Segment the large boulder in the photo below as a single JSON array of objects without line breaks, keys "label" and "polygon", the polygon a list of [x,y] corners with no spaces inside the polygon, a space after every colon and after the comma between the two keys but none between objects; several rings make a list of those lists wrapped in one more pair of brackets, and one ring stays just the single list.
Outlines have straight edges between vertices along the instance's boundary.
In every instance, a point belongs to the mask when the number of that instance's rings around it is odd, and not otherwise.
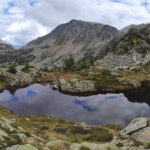
[{"label": "large boulder", "polygon": [[150,143],[150,118],[139,118],[135,119],[129,123],[129,125],[121,131],[120,132],[118,136],[114,138],[113,142],[118,143],[124,146],[129,146],[129,147],[134,145],[138,146],[149,145]]},{"label": "large boulder", "polygon": [[120,132],[120,135],[123,136],[128,136],[133,133],[137,132],[142,129],[147,127],[148,125],[149,119],[145,118],[139,118],[135,119],[132,121],[131,122],[127,127]]},{"label": "large boulder", "polygon": [[74,93],[79,93],[92,92],[96,91],[96,89],[94,83],[90,82],[92,81],[86,80],[80,80],[76,78],[74,78],[70,79],[69,81],[67,81],[63,79],[59,79],[58,81],[58,85],[59,89],[63,92]]}]

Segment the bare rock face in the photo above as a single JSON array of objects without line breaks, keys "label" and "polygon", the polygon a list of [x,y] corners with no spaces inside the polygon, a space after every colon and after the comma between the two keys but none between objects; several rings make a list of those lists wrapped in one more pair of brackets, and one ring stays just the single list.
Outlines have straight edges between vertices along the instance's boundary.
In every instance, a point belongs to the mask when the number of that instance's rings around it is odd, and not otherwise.
[{"label": "bare rock face", "polygon": [[122,69],[129,69],[139,68],[146,64],[150,63],[150,24],[134,25],[127,27],[120,31],[115,28],[111,26],[93,22],[89,22],[78,20],[71,20],[69,23],[62,24],[57,27],[50,33],[44,36],[32,41],[18,51],[13,52],[7,51],[13,49],[9,44],[5,44],[0,42],[0,65],[9,62],[20,64],[24,64],[30,62],[35,66],[39,68],[44,67],[52,68],[59,67],[63,67],[65,60],[72,56],[76,63],[84,58],[94,62],[95,66],[101,68],[113,70]]},{"label": "bare rock face", "polygon": [[26,50],[31,49],[30,55],[34,56],[34,60],[32,60],[32,64],[38,67],[46,66],[50,68],[58,67],[62,67],[64,63],[64,60],[68,58],[69,56],[73,56],[76,62],[77,62],[83,58],[90,59],[94,61],[96,66],[101,68],[112,69],[119,69],[117,68],[126,69],[135,68],[147,63],[150,62],[150,24],[138,25],[134,25],[120,31],[115,28],[108,25],[101,24],[99,23],[87,22],[79,20],[72,20],[66,24],[62,24],[55,28],[52,32],[29,43],[22,49]]},{"label": "bare rock face", "polygon": [[119,31],[115,28],[108,25],[106,25],[98,23],[88,22],[77,20],[71,20],[71,21],[65,24],[60,25],[49,34],[31,42],[26,46],[22,49],[33,49],[32,54],[36,57],[32,64],[34,64],[38,66],[42,65],[50,67],[53,66],[62,66],[64,61],[67,57],[71,55],[77,60],[84,58],[84,57],[89,58],[93,58],[97,57],[98,53],[102,56],[106,54],[105,48],[110,42],[115,37],[119,34]]}]

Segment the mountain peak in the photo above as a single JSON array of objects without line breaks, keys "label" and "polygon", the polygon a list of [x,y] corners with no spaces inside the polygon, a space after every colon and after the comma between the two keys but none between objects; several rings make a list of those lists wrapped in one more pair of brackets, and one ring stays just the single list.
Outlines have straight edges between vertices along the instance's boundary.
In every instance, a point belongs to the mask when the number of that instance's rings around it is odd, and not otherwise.
[{"label": "mountain peak", "polygon": [[82,24],[80,23],[84,24],[97,25],[95,24],[100,25],[105,25],[97,22],[86,21],[74,19],[71,20],[67,23],[70,24]]},{"label": "mountain peak", "polygon": [[69,23],[73,23],[80,22],[84,22],[82,20],[72,19],[72,21],[71,19]]},{"label": "mountain peak", "polygon": [[90,22],[79,20],[71,19],[68,23],[62,24],[58,26],[50,33],[49,34],[31,42],[26,46],[25,45],[25,49],[33,49],[33,53],[36,59],[35,58],[35,63],[40,61],[41,63],[52,64],[52,66],[59,66],[58,59],[60,62],[62,66],[62,62],[66,57],[71,55],[75,57],[77,60],[81,59],[85,56],[91,58],[95,58],[96,56],[99,52],[103,55],[104,54],[103,50],[110,41],[117,35],[119,31],[115,28],[111,26],[98,23]]}]

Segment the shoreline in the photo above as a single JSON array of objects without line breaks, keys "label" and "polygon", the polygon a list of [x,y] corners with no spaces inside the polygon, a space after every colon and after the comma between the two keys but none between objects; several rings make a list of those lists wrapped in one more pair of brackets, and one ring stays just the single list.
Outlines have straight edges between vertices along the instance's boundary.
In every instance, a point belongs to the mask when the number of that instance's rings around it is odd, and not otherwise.
[{"label": "shoreline", "polygon": [[[65,91],[61,90],[61,87],[58,87],[58,89],[54,89],[53,86],[52,82],[43,82],[41,81],[22,84],[20,85],[18,84],[14,86],[6,86],[6,88],[0,90],[0,92],[3,92],[4,90],[8,90],[12,93],[13,93],[17,90],[21,88],[25,88],[33,84],[49,84],[53,90],[57,90],[63,94],[73,96],[85,97],[95,95],[102,94],[106,94],[108,93],[113,94],[117,94],[122,93],[127,97],[129,101],[133,102],[137,102],[141,103],[145,102],[149,104],[150,106],[149,96],[150,98],[150,82],[149,80],[145,80],[141,85],[140,87],[136,88],[121,90],[106,90],[108,89],[102,90],[96,89],[96,91],[91,91],[79,92],[75,92]],[[141,99],[145,99],[143,100],[141,102]]]}]

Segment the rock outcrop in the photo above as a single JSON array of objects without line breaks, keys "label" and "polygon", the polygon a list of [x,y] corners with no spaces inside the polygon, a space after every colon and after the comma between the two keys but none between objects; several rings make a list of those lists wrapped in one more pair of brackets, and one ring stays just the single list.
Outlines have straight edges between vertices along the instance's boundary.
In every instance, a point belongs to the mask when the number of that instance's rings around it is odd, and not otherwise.
[{"label": "rock outcrop", "polygon": [[117,145],[121,145],[119,146],[123,148],[121,149],[128,149],[130,150],[135,149],[139,150],[150,149],[150,118],[138,118],[134,120],[131,123],[121,131],[119,132],[118,136],[114,137],[114,138],[113,142],[117,144]]},{"label": "rock outcrop", "polygon": [[75,95],[75,93],[79,94],[82,93],[80,94],[91,92],[96,92],[96,88],[94,84],[95,83],[90,82],[92,81],[86,80],[82,80],[75,78],[73,78],[67,81],[63,79],[60,79],[52,83],[53,84],[53,88],[56,89],[58,89],[63,92],[70,93],[74,93]]},{"label": "rock outcrop", "polygon": [[25,67],[23,66],[20,66],[16,67],[16,73],[14,74],[10,72],[8,68],[0,68],[0,91],[2,91],[6,89],[9,89],[10,91],[14,91],[18,88],[19,88],[30,85],[33,83],[40,82],[43,82],[41,81],[40,81],[40,77],[44,76],[45,74],[45,72],[38,70],[34,68],[28,68],[30,69],[26,72],[25,72],[21,69]]},{"label": "rock outcrop", "polygon": [[122,30],[123,34],[118,37],[119,38],[114,39],[110,45],[108,45],[107,49],[109,49],[107,55],[102,59],[98,59],[95,63],[95,65],[101,67],[101,68],[114,69],[125,69],[140,68],[140,66],[142,66],[150,62],[150,24],[146,24],[142,25],[132,26],[126,31]]},{"label": "rock outcrop", "polygon": [[[120,132],[120,135],[124,137],[128,136],[134,133],[135,132],[137,132],[142,129],[148,126],[149,124],[149,122],[150,120],[146,118],[138,118],[134,120],[125,128],[125,129]],[[150,139],[150,134],[149,137]]]}]

